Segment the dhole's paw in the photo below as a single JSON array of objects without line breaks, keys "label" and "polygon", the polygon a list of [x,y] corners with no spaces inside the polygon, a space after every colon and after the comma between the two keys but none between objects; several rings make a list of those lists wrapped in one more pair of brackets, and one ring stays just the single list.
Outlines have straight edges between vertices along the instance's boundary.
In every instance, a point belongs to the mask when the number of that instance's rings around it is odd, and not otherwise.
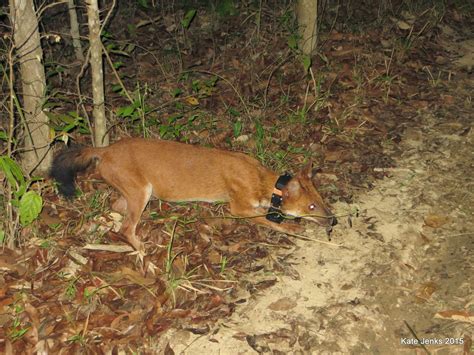
[{"label": "dhole's paw", "polygon": [[129,243],[139,254],[146,255],[145,248],[145,246],[139,239],[135,237],[133,238],[127,238]]}]

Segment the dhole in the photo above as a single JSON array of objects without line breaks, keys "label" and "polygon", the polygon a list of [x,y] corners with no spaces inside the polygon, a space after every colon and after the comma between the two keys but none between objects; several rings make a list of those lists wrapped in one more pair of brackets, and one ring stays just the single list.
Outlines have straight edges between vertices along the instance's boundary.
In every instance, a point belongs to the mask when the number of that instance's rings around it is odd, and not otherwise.
[{"label": "dhole", "polygon": [[125,138],[105,148],[79,147],[65,148],[54,159],[50,174],[58,183],[59,192],[68,197],[72,197],[75,191],[74,182],[77,173],[94,164],[101,177],[120,192],[121,197],[114,205],[114,209],[126,214],[120,231],[135,249],[141,249],[142,245],[136,234],[136,227],[141,215],[151,196],[167,201],[197,201],[214,202],[221,201],[230,203],[230,211],[232,215],[243,217],[253,217],[251,221],[285,233],[294,233],[302,231],[303,227],[294,224],[274,222],[266,218],[274,193],[280,202],[276,210],[290,216],[307,218],[314,221],[330,230],[337,222],[313,185],[311,178],[311,163],[291,179],[287,176],[285,185],[280,190],[274,187],[280,176],[264,167],[255,159],[244,154],[168,141]]}]

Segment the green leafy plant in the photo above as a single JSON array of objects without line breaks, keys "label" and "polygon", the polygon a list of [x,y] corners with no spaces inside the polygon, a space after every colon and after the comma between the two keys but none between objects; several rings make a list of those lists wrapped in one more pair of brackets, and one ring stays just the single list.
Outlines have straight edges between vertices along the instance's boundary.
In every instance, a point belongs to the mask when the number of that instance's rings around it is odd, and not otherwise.
[{"label": "green leafy plant", "polygon": [[121,44],[115,41],[111,33],[105,31],[101,32],[101,38],[106,50],[108,54],[113,54],[124,57],[130,57],[132,53],[135,49],[137,45],[130,43],[125,43]]},{"label": "green leafy plant", "polygon": [[7,134],[4,130],[0,130],[0,139],[2,140],[6,140],[8,139],[8,135]]},{"label": "green leafy plant", "polygon": [[150,8],[149,7],[148,2],[147,0],[139,0],[137,1],[140,6],[146,9]]},{"label": "green leafy plant", "polygon": [[45,65],[45,73],[47,78],[50,78],[55,76],[59,76],[63,74],[66,70],[64,67],[59,64],[51,62],[46,62]]},{"label": "green leafy plant", "polygon": [[188,29],[192,21],[195,17],[197,12],[197,10],[193,9],[188,11],[187,12],[181,21],[181,24],[184,29]]},{"label": "green leafy plant", "polygon": [[289,48],[296,51],[298,48],[298,40],[299,36],[295,33],[293,33],[288,37],[287,42]]},{"label": "green leafy plant", "polygon": [[171,94],[173,98],[179,97],[183,92],[183,90],[179,88],[174,88],[171,90]]},{"label": "green leafy plant", "polygon": [[[189,221],[180,218],[176,218],[174,224],[170,233],[169,232],[170,238],[167,248],[167,254],[164,267],[165,267],[166,284],[166,288],[172,299],[174,307],[176,304],[176,292],[178,289],[189,290],[195,290],[191,281],[198,267],[188,270],[186,266],[190,264],[186,255],[182,255],[180,252],[174,253],[173,249],[176,236],[176,229],[178,224],[186,226],[189,223],[194,223],[194,220]],[[182,261],[183,268],[181,269],[172,267],[179,256]]]},{"label": "green leafy plant", "polygon": [[[0,169],[5,175],[10,192],[8,197],[13,208],[12,212],[19,217],[20,226],[26,226],[33,222],[38,216],[42,210],[43,202],[42,197],[35,191],[30,189],[31,184],[38,179],[26,179],[20,166],[11,158],[5,155],[0,157]],[[2,231],[3,237],[2,239],[5,239],[4,231]],[[12,220],[10,223],[14,223]]]},{"label": "green leafy plant", "polygon": [[82,346],[84,346],[86,343],[85,337],[81,334],[76,334],[67,339],[67,342],[72,343],[76,343]]},{"label": "green leafy plant", "polygon": [[224,17],[231,16],[235,16],[238,12],[237,8],[234,2],[234,0],[221,0],[216,2],[216,11],[219,16]]},{"label": "green leafy plant", "polygon": [[[91,195],[87,197],[87,207],[82,217],[86,220],[93,220],[99,215],[103,214],[107,207],[108,204],[107,199],[109,195],[100,190],[96,190]],[[93,224],[94,227],[90,229],[91,234],[89,236],[93,237],[93,242],[99,242],[95,239],[97,238],[101,239],[103,235],[103,231],[100,229],[98,224],[94,223]],[[78,188],[78,194],[82,193]]]},{"label": "green leafy plant", "polygon": [[160,123],[156,123],[159,127],[159,133],[161,138],[166,139],[177,139],[181,140],[186,138],[186,132],[187,132],[198,127],[202,128],[206,126],[206,122],[202,122],[202,118],[200,113],[194,113],[189,116],[185,116],[185,115],[181,113],[177,113],[162,119]]},{"label": "green leafy plant", "polygon": [[97,294],[98,290],[94,288],[95,289],[90,289],[86,287],[83,291],[83,299],[86,303],[91,304],[95,295]]},{"label": "green leafy plant", "polygon": [[19,319],[15,319],[13,322],[11,331],[10,332],[10,339],[13,341],[15,341],[21,338],[27,333],[30,328],[28,327],[22,327],[21,321]]},{"label": "green leafy plant", "polygon": [[264,145],[265,131],[261,122],[257,120],[255,123],[255,135],[257,152],[257,156],[261,159],[263,159],[264,151]]},{"label": "green leafy plant", "polygon": [[146,99],[149,93],[148,85],[141,87],[137,82],[137,86],[134,92],[130,96],[124,92],[124,88],[120,85],[115,85],[112,90],[130,98],[131,103],[128,105],[120,107],[116,110],[116,114],[119,118],[126,119],[129,124],[133,124],[138,121],[142,122],[141,123],[141,127],[142,133],[145,138],[149,136],[147,120],[148,120],[147,115],[151,112],[151,108],[146,104]]},{"label": "green leafy plant", "polygon": [[309,110],[306,106],[301,107],[303,108],[298,108],[289,115],[289,122],[292,123],[305,123],[307,120],[307,114]]},{"label": "green leafy plant", "polygon": [[43,203],[42,197],[35,191],[30,190],[25,193],[21,196],[19,206],[19,210],[20,222],[22,226],[26,226],[35,220],[38,216],[42,209]]},{"label": "green leafy plant", "polygon": [[221,256],[220,267],[220,273],[223,274],[225,272],[228,261],[227,257],[224,255]]},{"label": "green leafy plant", "polygon": [[384,102],[387,103],[389,100],[390,95],[391,91],[391,86],[392,88],[393,83],[397,77],[396,75],[394,76],[388,74],[384,74],[379,77],[376,80],[381,87],[385,90]]},{"label": "green leafy plant", "polygon": [[68,134],[74,132],[76,132],[82,135],[90,135],[90,130],[86,120],[82,117],[76,112],[72,111],[66,113],[62,113],[46,112],[47,115],[50,121],[49,126],[57,133]]},{"label": "green leafy plant", "polygon": [[166,123],[160,124],[159,131],[161,137],[165,139],[178,138],[185,129],[186,131],[186,125],[179,120],[184,116],[181,114],[177,114],[170,116],[166,119]]},{"label": "green leafy plant", "polygon": [[23,307],[17,304],[13,306],[14,316],[9,332],[9,337],[13,342],[18,340],[22,338],[28,331],[31,328],[23,323],[21,319],[21,315],[24,311]]},{"label": "green leafy plant", "polygon": [[233,123],[233,134],[235,138],[240,136],[240,135],[242,131],[242,127],[243,125],[241,120],[238,120]]},{"label": "green leafy plant", "polygon": [[22,196],[26,193],[27,187],[26,180],[21,169],[17,163],[11,158],[7,156],[0,156],[0,168],[4,173],[8,183],[12,189],[13,199],[12,203],[17,207],[19,206],[19,202]]},{"label": "green leafy plant", "polygon": [[311,56],[303,53],[299,47],[299,43],[301,39],[301,36],[298,31],[297,27],[294,22],[290,22],[287,18],[282,18],[281,20],[284,24],[287,29],[290,33],[287,39],[287,45],[300,61],[303,65],[305,73],[308,73],[311,66],[312,62]]},{"label": "green leafy plant", "polygon": [[192,81],[191,87],[193,92],[197,94],[199,98],[203,98],[211,96],[216,87],[219,78],[217,76],[213,76],[212,78],[205,80],[201,80],[197,79]]},{"label": "green leafy plant", "polygon": [[178,220],[176,220],[170,235],[170,240],[167,247],[167,254],[165,262],[165,272],[167,280],[167,291],[171,294],[174,304],[176,304],[176,295],[175,293],[181,282],[180,277],[176,276],[173,271],[173,265],[174,261],[179,254],[173,254],[173,247],[176,229],[177,223],[178,225]]},{"label": "green leafy plant", "polygon": [[308,55],[302,54],[300,57],[300,59],[304,67],[304,71],[307,73],[308,73],[312,63],[312,60],[310,56]]},{"label": "green leafy plant", "polygon": [[69,281],[65,291],[66,296],[70,299],[74,299],[75,298],[77,293],[77,289],[76,284],[78,279],[76,278],[73,279]]}]

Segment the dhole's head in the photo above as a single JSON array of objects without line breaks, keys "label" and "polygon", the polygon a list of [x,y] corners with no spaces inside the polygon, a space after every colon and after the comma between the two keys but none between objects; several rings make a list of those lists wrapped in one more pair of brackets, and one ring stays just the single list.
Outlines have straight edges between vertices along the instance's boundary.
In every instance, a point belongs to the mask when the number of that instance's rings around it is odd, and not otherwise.
[{"label": "dhole's head", "polygon": [[291,179],[282,191],[283,197],[282,205],[281,209],[283,213],[296,217],[301,217],[315,222],[322,226],[331,227],[337,224],[337,220],[324,202],[314,186],[312,180],[312,165],[310,162],[304,169]]}]

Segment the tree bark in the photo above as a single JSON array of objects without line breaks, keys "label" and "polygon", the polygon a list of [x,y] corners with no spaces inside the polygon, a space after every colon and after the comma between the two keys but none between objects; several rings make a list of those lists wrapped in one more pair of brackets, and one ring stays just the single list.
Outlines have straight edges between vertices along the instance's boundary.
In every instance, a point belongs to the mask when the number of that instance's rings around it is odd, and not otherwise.
[{"label": "tree bark", "polygon": [[46,87],[45,74],[43,64],[43,55],[38,28],[38,21],[36,17],[33,0],[10,0],[10,8],[14,34],[14,42],[18,59],[20,63],[20,70],[23,104],[24,112],[19,114],[25,118],[24,126],[24,145],[25,151],[22,157],[22,164],[25,173],[30,174],[34,172],[40,174],[44,174],[48,171],[52,161],[52,153],[50,149],[50,142],[48,122],[48,118],[42,109]]},{"label": "tree bark", "polygon": [[80,39],[79,23],[78,22],[76,8],[74,0],[68,0],[68,6],[70,21],[71,35],[75,52],[76,57],[79,61],[84,62],[84,56]]},{"label": "tree bark", "polygon": [[87,3],[90,49],[91,54],[90,59],[92,79],[93,103],[94,131],[94,140],[95,146],[99,147],[108,145],[109,141],[106,125],[104,88],[102,52],[102,45],[100,37],[100,23],[98,1],[96,0],[89,0]]},{"label": "tree bark", "polygon": [[300,34],[302,38],[300,43],[300,47],[304,54],[311,55],[317,46],[317,27],[318,5],[318,0],[298,0],[296,6],[296,15],[300,30]]}]

